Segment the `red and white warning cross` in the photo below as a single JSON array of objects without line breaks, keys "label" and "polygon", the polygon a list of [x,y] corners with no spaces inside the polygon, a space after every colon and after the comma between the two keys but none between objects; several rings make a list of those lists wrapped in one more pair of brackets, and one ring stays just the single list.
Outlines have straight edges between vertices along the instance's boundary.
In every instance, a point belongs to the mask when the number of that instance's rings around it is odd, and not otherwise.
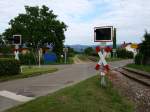
[{"label": "red and white warning cross", "polygon": [[100,58],[99,62],[97,63],[95,69],[98,70],[99,70],[101,65],[103,68],[102,68],[104,73],[107,73],[109,70],[109,66],[106,61],[105,58],[108,52],[109,52],[112,50],[108,47],[106,47],[105,46],[104,51],[102,55],[101,49],[102,49],[104,48],[100,48],[98,45],[96,48],[96,52],[97,52]]}]

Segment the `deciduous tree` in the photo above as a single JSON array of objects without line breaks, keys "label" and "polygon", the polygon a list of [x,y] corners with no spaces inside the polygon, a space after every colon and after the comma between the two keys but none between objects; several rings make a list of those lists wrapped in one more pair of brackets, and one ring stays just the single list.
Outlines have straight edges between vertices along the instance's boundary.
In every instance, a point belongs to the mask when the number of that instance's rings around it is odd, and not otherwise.
[{"label": "deciduous tree", "polygon": [[22,14],[20,14],[16,17],[13,19],[11,19],[9,23],[10,27],[4,31],[3,35],[5,38],[6,39],[11,40],[13,35],[19,34],[22,35],[22,43],[24,43],[29,47],[31,47],[35,49],[39,47],[40,46],[42,46],[47,43],[52,43],[56,46],[54,46],[54,50],[58,55],[62,52],[63,44],[65,37],[64,32],[65,32],[67,27],[65,23],[60,21],[57,19],[57,15],[54,14],[52,10],[48,10],[50,9],[47,6],[43,5],[40,9],[37,5],[36,7],[25,6],[25,9],[26,13]]}]

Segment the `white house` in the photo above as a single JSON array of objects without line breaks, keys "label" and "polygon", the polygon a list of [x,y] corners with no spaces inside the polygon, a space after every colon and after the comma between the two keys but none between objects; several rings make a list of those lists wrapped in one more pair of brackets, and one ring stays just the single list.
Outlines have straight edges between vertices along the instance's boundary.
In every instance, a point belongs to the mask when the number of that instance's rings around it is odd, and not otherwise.
[{"label": "white house", "polygon": [[124,43],[122,46],[122,48],[124,48],[128,51],[129,51],[133,52],[134,56],[138,53],[138,49],[136,48],[138,48],[138,44],[132,43]]}]

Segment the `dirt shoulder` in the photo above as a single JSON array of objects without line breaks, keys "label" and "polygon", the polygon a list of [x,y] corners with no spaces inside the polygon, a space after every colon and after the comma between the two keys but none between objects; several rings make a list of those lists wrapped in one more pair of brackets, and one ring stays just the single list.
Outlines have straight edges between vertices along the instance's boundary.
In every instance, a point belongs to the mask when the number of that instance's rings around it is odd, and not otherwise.
[{"label": "dirt shoulder", "polygon": [[86,64],[92,62],[92,61],[85,59],[87,60],[81,60],[78,56],[77,54],[73,59],[74,60],[74,64]]}]

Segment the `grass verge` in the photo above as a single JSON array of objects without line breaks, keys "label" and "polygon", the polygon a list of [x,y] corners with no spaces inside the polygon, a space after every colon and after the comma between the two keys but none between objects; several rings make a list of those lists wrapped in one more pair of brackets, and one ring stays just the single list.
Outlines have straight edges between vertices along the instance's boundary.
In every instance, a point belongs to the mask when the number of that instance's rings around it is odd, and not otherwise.
[{"label": "grass verge", "polygon": [[98,76],[97,76],[90,78],[77,84],[60,90],[54,93],[50,94],[46,96],[40,97],[34,100],[16,107],[10,109],[5,112],[133,112],[133,104],[125,98],[119,95],[117,91],[114,89],[113,88],[110,82],[109,83],[107,88],[101,88],[99,84]]},{"label": "grass verge", "polygon": [[128,64],[127,67],[140,70],[142,71],[149,72],[150,74],[150,65],[140,65],[132,64]]},{"label": "grass verge", "polygon": [[54,72],[58,70],[57,68],[51,68],[47,66],[48,67],[40,67],[42,68],[36,67],[23,67],[22,69],[22,73],[21,73],[17,75],[4,75],[0,76],[0,82],[5,81],[12,80],[16,79],[23,78],[31,77],[39,75],[46,73],[50,73]]},{"label": "grass verge", "polygon": [[78,58],[83,61],[88,61],[88,59],[87,55],[81,54],[76,56],[78,57]]}]

